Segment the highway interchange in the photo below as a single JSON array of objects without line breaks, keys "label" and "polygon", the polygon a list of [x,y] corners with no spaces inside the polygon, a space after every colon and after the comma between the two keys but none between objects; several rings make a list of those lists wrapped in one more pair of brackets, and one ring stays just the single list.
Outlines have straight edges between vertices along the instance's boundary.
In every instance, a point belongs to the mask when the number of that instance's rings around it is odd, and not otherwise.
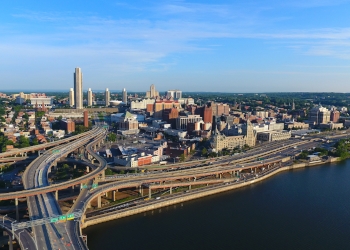
[{"label": "highway interchange", "polygon": [[[34,160],[27,168],[23,177],[23,182],[26,190],[14,193],[0,194],[0,200],[27,197],[28,208],[31,220],[57,216],[62,214],[53,191],[84,183],[91,187],[94,180],[99,177],[106,167],[106,160],[94,152],[95,143],[104,139],[107,133],[103,128],[96,128],[72,140],[68,144],[55,147],[61,153],[55,154],[47,152]],[[292,139],[288,141],[281,141],[259,146],[247,152],[238,155],[221,157],[211,163],[200,161],[187,163],[177,167],[173,166],[149,173],[129,175],[123,175],[113,178],[99,179],[106,183],[94,189],[82,189],[75,203],[69,212],[85,211],[91,201],[106,192],[122,188],[146,186],[156,187],[161,183],[166,183],[162,186],[181,186],[182,184],[172,182],[178,180],[193,178],[198,183],[212,181],[207,179],[211,176],[224,173],[251,169],[258,166],[262,167],[273,163],[280,162],[282,158],[293,156],[303,150],[319,146],[320,142],[316,139],[310,140]],[[63,223],[51,223],[32,227],[32,234],[29,229],[13,232],[23,248],[33,249],[33,243],[36,249],[87,249],[80,233],[80,218]],[[53,164],[61,157],[67,156],[71,152],[85,145],[88,154],[100,163],[94,171],[80,179],[76,179],[60,184],[49,185],[48,174]],[[232,180],[215,180],[211,183],[218,183],[206,188],[214,188],[218,185],[227,184],[233,185]],[[118,209],[102,209],[93,215],[101,216],[122,208],[120,204]],[[5,218],[3,227],[9,230],[12,220]],[[137,204],[141,206],[148,203],[140,198]],[[172,199],[170,194],[166,199]],[[155,199],[147,202],[157,202]]]}]

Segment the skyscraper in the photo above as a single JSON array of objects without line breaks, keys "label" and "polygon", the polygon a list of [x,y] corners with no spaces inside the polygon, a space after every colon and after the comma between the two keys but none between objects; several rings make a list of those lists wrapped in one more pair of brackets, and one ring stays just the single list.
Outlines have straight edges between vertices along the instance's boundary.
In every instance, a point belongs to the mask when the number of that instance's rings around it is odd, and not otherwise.
[{"label": "skyscraper", "polygon": [[90,87],[88,90],[88,96],[87,105],[91,107],[92,105],[92,92]]},{"label": "skyscraper", "polygon": [[146,94],[146,98],[154,98],[159,97],[159,93],[160,92],[156,91],[155,86],[153,83],[150,87],[150,91],[147,91]]},{"label": "skyscraper", "polygon": [[83,107],[83,94],[82,77],[82,73],[80,68],[75,68],[74,79],[74,98],[75,108],[78,109],[82,109]]},{"label": "skyscraper", "polygon": [[125,88],[123,88],[122,99],[122,100],[126,105],[127,101],[127,92]]},{"label": "skyscraper", "polygon": [[70,88],[69,95],[69,104],[72,108],[75,104],[74,101],[74,92],[73,88]]},{"label": "skyscraper", "polygon": [[110,92],[108,88],[106,88],[105,93],[105,105],[107,108],[110,104]]}]

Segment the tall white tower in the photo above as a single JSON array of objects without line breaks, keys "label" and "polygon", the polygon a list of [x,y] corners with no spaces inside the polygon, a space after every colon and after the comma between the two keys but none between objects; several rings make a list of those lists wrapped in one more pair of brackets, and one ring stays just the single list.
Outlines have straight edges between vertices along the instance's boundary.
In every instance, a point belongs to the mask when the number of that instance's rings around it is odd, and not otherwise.
[{"label": "tall white tower", "polygon": [[80,68],[75,68],[74,79],[74,98],[75,108],[78,109],[82,109],[83,107],[83,90],[82,81],[83,81],[82,77],[82,73]]},{"label": "tall white tower", "polygon": [[106,88],[105,93],[105,105],[107,108],[110,104],[110,92],[108,88]]},{"label": "tall white tower", "polygon": [[75,104],[74,101],[74,92],[73,88],[70,88],[69,95],[69,104],[72,108]]},{"label": "tall white tower", "polygon": [[127,104],[127,92],[125,88],[123,88],[122,99],[123,103]]},{"label": "tall white tower", "polygon": [[90,87],[88,90],[88,96],[87,105],[91,107],[92,105],[92,98],[93,100],[92,95],[92,91]]}]

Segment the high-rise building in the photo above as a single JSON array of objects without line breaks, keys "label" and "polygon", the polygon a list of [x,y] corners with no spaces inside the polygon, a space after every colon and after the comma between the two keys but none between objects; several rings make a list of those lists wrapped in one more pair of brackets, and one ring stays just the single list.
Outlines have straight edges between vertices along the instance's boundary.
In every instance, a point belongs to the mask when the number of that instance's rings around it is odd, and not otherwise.
[{"label": "high-rise building", "polygon": [[123,104],[124,102],[126,105],[127,101],[127,92],[125,88],[123,88],[122,97]]},{"label": "high-rise building", "polygon": [[335,110],[334,110],[332,111],[331,112],[330,117],[330,121],[335,122],[333,123],[338,123],[339,121],[340,116],[340,112]]},{"label": "high-rise building", "polygon": [[75,104],[74,101],[75,95],[74,97],[74,92],[73,88],[70,88],[69,97],[69,104],[72,108]]},{"label": "high-rise building", "polygon": [[147,91],[146,94],[146,98],[154,98],[159,97],[159,93],[160,92],[156,91],[154,84],[153,83],[150,87],[150,91]]},{"label": "high-rise building", "polygon": [[88,91],[88,96],[87,105],[91,107],[93,102],[93,97],[91,88],[89,88]]},{"label": "high-rise building", "polygon": [[75,108],[78,109],[82,109],[83,107],[83,90],[82,81],[83,81],[82,77],[82,73],[80,68],[75,68],[74,79],[74,98]]},{"label": "high-rise building", "polygon": [[[181,104],[176,100],[177,101],[165,100],[158,100],[153,104],[155,105],[152,105],[154,109],[154,118],[162,118],[163,116],[163,110],[167,109],[171,109],[171,108],[175,107],[179,109],[181,108]],[[148,107],[147,105],[147,109],[148,111]]]},{"label": "high-rise building", "polygon": [[180,90],[168,90],[166,94],[167,97],[170,98],[178,99],[182,98],[182,91]]},{"label": "high-rise building", "polygon": [[89,127],[88,115],[88,111],[86,110],[85,109],[83,113],[84,119],[84,127]]},{"label": "high-rise building", "polygon": [[326,108],[321,105],[317,105],[309,111],[309,123],[312,123],[316,125],[323,123],[328,123],[330,120],[330,111]]},{"label": "high-rise building", "polygon": [[110,104],[110,92],[108,88],[106,88],[105,93],[105,105],[107,108]]}]

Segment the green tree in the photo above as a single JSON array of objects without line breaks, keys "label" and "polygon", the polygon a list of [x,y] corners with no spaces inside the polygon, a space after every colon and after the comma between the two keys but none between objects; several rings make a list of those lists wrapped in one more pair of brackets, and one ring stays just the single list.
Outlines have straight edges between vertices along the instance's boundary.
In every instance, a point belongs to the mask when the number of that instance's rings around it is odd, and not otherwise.
[{"label": "green tree", "polygon": [[39,143],[37,138],[36,137],[32,139],[32,143],[30,144],[34,145],[38,145]]},{"label": "green tree", "polygon": [[185,161],[185,156],[186,155],[182,154],[180,156],[180,161],[183,161],[181,162]]},{"label": "green tree", "polygon": [[201,152],[202,157],[203,156],[207,156],[207,152],[208,153],[206,148],[203,148]]},{"label": "green tree", "polygon": [[21,148],[29,147],[30,146],[29,139],[22,135],[18,138],[18,147]]},{"label": "green tree", "polygon": [[116,141],[117,137],[115,133],[110,133],[108,136],[108,140],[114,142]]},{"label": "green tree", "polygon": [[105,175],[114,175],[114,173],[111,169],[107,168],[105,171]]}]

